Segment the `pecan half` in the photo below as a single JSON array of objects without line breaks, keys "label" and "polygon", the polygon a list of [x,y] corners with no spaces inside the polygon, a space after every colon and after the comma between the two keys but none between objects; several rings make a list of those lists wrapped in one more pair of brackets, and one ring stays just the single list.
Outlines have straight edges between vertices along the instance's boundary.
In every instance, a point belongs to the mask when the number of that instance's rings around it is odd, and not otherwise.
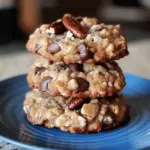
[{"label": "pecan half", "polygon": [[72,16],[70,15],[65,15],[63,19],[63,23],[66,28],[67,29],[73,33],[73,35],[77,37],[82,39],[83,38],[86,36],[86,32],[79,22]]},{"label": "pecan half", "polygon": [[83,105],[81,104],[85,104],[83,103],[88,99],[78,98],[72,98],[67,104],[66,106],[71,110],[78,109]]}]

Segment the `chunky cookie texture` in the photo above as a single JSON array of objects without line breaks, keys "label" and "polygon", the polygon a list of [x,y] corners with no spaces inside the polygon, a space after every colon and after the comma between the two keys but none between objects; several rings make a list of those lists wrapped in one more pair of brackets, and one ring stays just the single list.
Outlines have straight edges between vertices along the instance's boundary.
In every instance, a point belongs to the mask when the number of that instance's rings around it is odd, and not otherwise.
[{"label": "chunky cookie texture", "polygon": [[70,14],[66,14],[63,18],[56,21],[51,24],[45,24],[36,29],[34,33],[30,37],[27,43],[27,49],[32,52],[43,56],[49,60],[56,61],[62,61],[68,63],[88,63],[103,62],[115,60],[119,59],[129,54],[127,47],[127,44],[125,39],[121,32],[120,25],[107,25],[102,23],[98,24],[96,18],[80,17],[74,17]]},{"label": "chunky cookie texture", "polygon": [[93,98],[109,96],[111,96],[121,91],[125,85],[125,79],[123,74],[117,63],[113,62],[109,63],[92,63],[88,64],[86,63],[82,64],[74,63],[52,62],[51,62],[46,59],[39,56],[37,56],[37,58],[32,66],[27,78],[30,87],[32,88],[36,88],[43,92],[45,92],[52,96],[59,96],[59,95],[67,97],[76,97],[81,98],[81,100],[86,97]]},{"label": "chunky cookie texture", "polygon": [[82,105],[80,105],[80,108],[75,110],[71,110],[65,105],[71,100],[60,96],[53,97],[49,96],[44,93],[35,90],[27,93],[26,98],[24,102],[24,108],[23,108],[28,120],[34,125],[43,125],[49,128],[51,128],[56,127],[62,129],[60,130],[68,131],[72,133],[79,133],[98,132],[115,128],[120,126],[123,125],[129,121],[129,111],[128,107],[125,103],[123,96],[120,95],[114,96],[110,98],[89,99],[89,102]]}]

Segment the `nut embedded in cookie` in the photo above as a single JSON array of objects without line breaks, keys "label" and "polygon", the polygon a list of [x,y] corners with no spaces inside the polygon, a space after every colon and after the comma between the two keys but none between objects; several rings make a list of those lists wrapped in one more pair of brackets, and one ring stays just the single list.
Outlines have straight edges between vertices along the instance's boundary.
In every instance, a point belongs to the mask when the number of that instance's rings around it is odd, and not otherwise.
[{"label": "nut embedded in cookie", "polygon": [[84,29],[80,23],[79,21],[78,23],[78,20],[72,16],[70,15],[66,15],[63,17],[63,21],[62,21],[65,27],[70,31],[77,37],[82,39],[83,38],[86,36],[86,33]]},{"label": "nut embedded in cookie", "polygon": [[[123,96],[119,95],[113,96],[115,97],[108,98],[90,99],[90,101],[86,104],[82,104],[80,109],[74,110],[70,110],[66,107],[66,103],[68,103],[69,99],[60,96],[52,97],[43,93],[39,91],[32,91],[27,93],[24,103],[24,111],[26,115],[28,120],[34,125],[43,125],[49,128],[57,127],[59,129],[73,133],[78,133],[99,132],[105,130],[112,129],[120,126],[124,124],[124,122],[130,121],[129,120],[129,110],[127,105],[124,100]],[[117,113],[116,114],[112,108],[115,104],[116,105],[118,109]],[[122,113],[121,117],[122,118],[118,117]]]},{"label": "nut embedded in cookie", "polygon": [[[39,56],[38,56],[31,69],[28,75],[28,82],[30,87],[33,88],[38,88],[38,89],[46,92],[53,96],[59,96],[59,95],[67,97],[76,97],[80,99],[81,98],[96,98],[100,97],[111,96],[119,92],[124,88],[125,84],[125,79],[123,74],[117,63],[113,62],[107,63],[90,63],[80,64],[74,63],[68,64],[61,62],[50,62],[46,59]],[[45,81],[45,78],[49,80]]]},{"label": "nut embedded in cookie", "polygon": [[[56,62],[57,61],[62,61],[66,63],[81,63],[79,64],[87,63],[91,63],[111,61],[119,59],[129,54],[126,40],[122,33],[119,25],[107,25],[102,23],[98,24],[96,18],[80,17],[75,17],[71,15],[64,15],[64,17],[58,21],[56,21],[50,24],[42,25],[38,28],[35,31],[30,37],[27,43],[27,49],[33,53],[37,53],[37,54],[41,55],[49,60]],[[57,45],[52,45],[50,43],[57,43]]]}]

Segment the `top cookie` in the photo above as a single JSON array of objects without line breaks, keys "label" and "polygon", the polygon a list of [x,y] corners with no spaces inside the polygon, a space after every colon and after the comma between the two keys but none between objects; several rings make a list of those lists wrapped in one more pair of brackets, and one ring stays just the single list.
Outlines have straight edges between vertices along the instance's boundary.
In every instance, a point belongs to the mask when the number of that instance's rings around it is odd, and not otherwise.
[{"label": "top cookie", "polygon": [[30,37],[27,43],[27,49],[33,53],[36,53],[43,56],[48,59],[54,61],[62,61],[68,63],[82,63],[87,62],[85,63],[103,62],[115,60],[119,59],[129,54],[127,47],[127,43],[124,37],[121,33],[120,25],[106,25],[102,23],[98,25],[96,18],[80,17],[74,17],[70,14],[66,14],[63,18],[56,21],[51,24],[45,24],[36,29],[34,33]]}]

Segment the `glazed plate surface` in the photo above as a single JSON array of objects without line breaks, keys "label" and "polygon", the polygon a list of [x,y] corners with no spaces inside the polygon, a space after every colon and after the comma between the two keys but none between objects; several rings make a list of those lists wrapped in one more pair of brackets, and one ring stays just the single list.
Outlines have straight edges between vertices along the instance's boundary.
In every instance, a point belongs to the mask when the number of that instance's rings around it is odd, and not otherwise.
[{"label": "glazed plate surface", "polygon": [[126,125],[120,128],[110,131],[97,133],[87,134],[73,134],[62,131],[58,129],[49,129],[44,127],[38,126],[32,126],[27,120],[23,111],[23,103],[25,96],[26,92],[30,90],[28,87],[26,80],[26,75],[17,76],[0,82],[0,140],[1,140],[29,149],[43,149],[41,150],[50,149],[93,149],[109,150],[107,149],[115,150],[120,148],[123,150],[131,149],[135,150],[149,148],[150,146],[150,80],[137,76],[129,74],[125,74],[126,78],[126,86],[123,92],[126,98],[127,103],[130,105],[131,117],[131,121]]}]

